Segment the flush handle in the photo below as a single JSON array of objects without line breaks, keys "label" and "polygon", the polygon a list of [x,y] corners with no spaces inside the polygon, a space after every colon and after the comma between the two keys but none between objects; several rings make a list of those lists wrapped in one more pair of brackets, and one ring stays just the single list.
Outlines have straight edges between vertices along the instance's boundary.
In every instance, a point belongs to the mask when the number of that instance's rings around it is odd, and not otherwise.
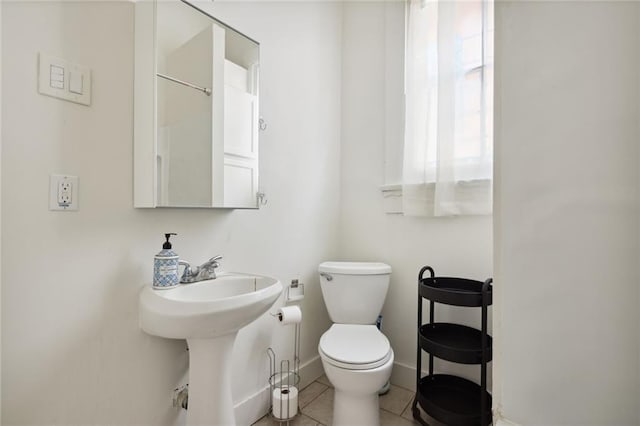
[{"label": "flush handle", "polygon": [[333,279],[334,278],[330,275],[326,273],[322,272],[321,271],[320,276],[325,278],[328,281],[332,281]]}]

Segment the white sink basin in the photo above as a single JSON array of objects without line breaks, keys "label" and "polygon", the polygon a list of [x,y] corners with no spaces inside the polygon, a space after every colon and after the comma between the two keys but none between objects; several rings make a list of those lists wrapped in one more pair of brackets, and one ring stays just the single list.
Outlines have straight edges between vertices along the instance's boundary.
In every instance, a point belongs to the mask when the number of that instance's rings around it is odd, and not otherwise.
[{"label": "white sink basin", "polygon": [[166,338],[186,339],[189,347],[189,396],[186,426],[215,425],[235,425],[231,387],[230,367],[233,346],[238,330],[255,320],[270,309],[282,292],[282,285],[277,279],[263,276],[235,273],[222,273],[216,279],[187,284],[182,284],[171,289],[155,290],[149,285],[141,291],[139,300],[140,308],[140,327],[149,334]]},{"label": "white sink basin", "polygon": [[271,307],[282,292],[282,285],[277,279],[263,276],[235,273],[222,273],[216,279],[181,285],[170,289],[156,290],[147,285],[140,294],[140,325],[143,330],[152,335],[168,338],[211,338],[234,332],[254,321]]}]

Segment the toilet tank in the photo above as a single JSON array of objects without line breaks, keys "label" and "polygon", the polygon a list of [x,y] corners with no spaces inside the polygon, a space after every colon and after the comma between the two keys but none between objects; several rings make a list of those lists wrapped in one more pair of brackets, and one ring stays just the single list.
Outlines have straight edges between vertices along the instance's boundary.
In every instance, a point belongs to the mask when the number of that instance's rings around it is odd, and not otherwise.
[{"label": "toilet tank", "polygon": [[318,266],[322,293],[330,318],[334,323],[347,324],[374,324],[383,306],[387,293],[391,271],[391,267],[387,264],[375,262],[324,262]]}]

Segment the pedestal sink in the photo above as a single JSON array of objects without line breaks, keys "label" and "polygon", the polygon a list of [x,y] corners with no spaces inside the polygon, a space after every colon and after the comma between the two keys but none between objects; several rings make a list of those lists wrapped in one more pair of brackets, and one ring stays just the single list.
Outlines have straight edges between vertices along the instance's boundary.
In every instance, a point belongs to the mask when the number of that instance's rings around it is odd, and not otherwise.
[{"label": "pedestal sink", "polygon": [[233,346],[238,330],[247,325],[269,310],[282,292],[282,285],[277,279],[264,276],[235,273],[222,273],[216,279],[187,284],[164,290],[155,290],[149,285],[140,292],[140,327],[149,334],[165,338],[186,339],[189,347],[189,400],[187,414],[187,426],[216,425],[235,425],[235,420],[231,395],[230,364]]}]

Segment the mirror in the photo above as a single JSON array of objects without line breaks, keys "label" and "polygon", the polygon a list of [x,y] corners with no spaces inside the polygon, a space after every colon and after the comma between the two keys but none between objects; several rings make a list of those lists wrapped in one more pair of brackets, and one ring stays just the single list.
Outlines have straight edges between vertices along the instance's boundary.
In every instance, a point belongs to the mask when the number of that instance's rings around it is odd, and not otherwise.
[{"label": "mirror", "polygon": [[219,21],[185,0],[136,1],[135,26],[134,164],[134,207],[258,208],[258,111],[259,43]]}]

